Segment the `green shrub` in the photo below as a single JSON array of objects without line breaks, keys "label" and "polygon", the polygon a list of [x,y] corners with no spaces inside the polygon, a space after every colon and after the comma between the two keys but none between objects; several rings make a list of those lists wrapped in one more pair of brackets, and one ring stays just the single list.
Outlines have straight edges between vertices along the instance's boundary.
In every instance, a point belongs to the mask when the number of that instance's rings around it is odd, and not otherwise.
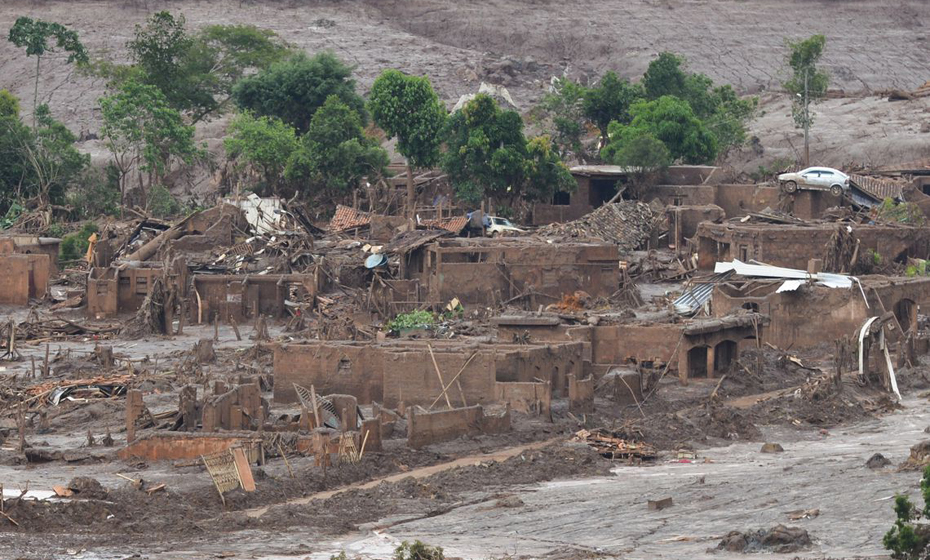
[{"label": "green shrub", "polygon": [[444,560],[444,555],[442,547],[432,547],[417,540],[411,544],[404,540],[395,550],[393,560]]},{"label": "green shrub", "polygon": [[178,202],[164,186],[156,185],[150,188],[147,204],[147,208],[152,215],[159,218],[164,218],[176,215],[180,212],[181,206]]},{"label": "green shrub", "polygon": [[927,466],[924,470],[920,485],[925,507],[921,510],[911,503],[906,495],[896,495],[893,507],[896,515],[896,522],[883,538],[883,546],[891,552],[891,557],[897,560],[918,560],[927,557],[929,539],[926,525],[915,523],[922,517],[926,519],[930,518],[930,466]]},{"label": "green shrub", "polygon": [[119,171],[112,163],[102,170],[95,168],[86,172],[80,186],[69,191],[66,198],[68,205],[72,208],[74,219],[90,219],[102,215],[114,216],[119,214],[120,202]]},{"label": "green shrub", "polygon": [[398,332],[402,330],[409,329],[426,327],[435,323],[435,318],[431,312],[424,310],[417,310],[408,313],[400,314],[387,324],[390,331]]},{"label": "green shrub", "polygon": [[98,231],[97,225],[92,222],[86,222],[78,232],[64,236],[61,241],[60,248],[59,260],[65,262],[72,261],[76,261],[84,257],[89,245],[88,238],[94,233]]}]

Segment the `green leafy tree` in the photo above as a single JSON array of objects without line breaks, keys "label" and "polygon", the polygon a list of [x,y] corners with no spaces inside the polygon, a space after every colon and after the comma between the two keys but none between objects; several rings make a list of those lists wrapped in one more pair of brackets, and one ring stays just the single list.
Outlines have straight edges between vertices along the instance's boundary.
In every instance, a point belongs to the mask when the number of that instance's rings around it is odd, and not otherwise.
[{"label": "green leafy tree", "polygon": [[165,10],[151,16],[144,25],[136,25],[134,38],[127,45],[134,63],[133,69],[128,70],[103,63],[98,66],[98,72],[114,80],[117,85],[130,78],[157,87],[164,93],[172,107],[186,114],[193,123],[222,112],[231,97],[233,86],[251,70],[263,69],[282,59],[288,52],[287,46],[279,40],[274,32],[247,25],[211,25],[194,34],[187,32],[184,15],[176,17]]},{"label": "green leafy tree", "polygon": [[673,96],[681,98],[685,98],[688,77],[684,70],[685,61],[683,57],[670,52],[661,52],[657,58],[650,63],[642,79],[642,84],[645,96],[649,100],[654,100],[664,96]]},{"label": "green leafy tree", "polygon": [[814,121],[813,115],[810,110],[810,105],[825,97],[829,83],[829,75],[817,66],[821,59],[826,45],[826,39],[824,35],[815,35],[807,39],[794,42],[786,40],[787,51],[786,64],[791,72],[791,76],[784,84],[785,89],[792,97],[792,112],[796,127],[804,129],[804,151],[805,165],[810,165],[809,142],[809,130]]},{"label": "green leafy tree", "polygon": [[224,143],[228,157],[235,159],[242,165],[248,165],[258,170],[263,178],[264,186],[268,186],[272,191],[277,193],[288,161],[298,146],[298,139],[293,127],[274,117],[255,117],[248,113],[241,113],[232,120],[227,131],[229,135],[225,138]]},{"label": "green leafy tree", "polygon": [[654,183],[656,179],[672,162],[672,156],[664,143],[649,132],[644,130],[631,130],[619,145],[609,153],[608,162],[628,168],[632,170],[632,187],[637,191],[634,198],[641,198],[642,190],[646,186]]},{"label": "green leafy tree", "polygon": [[746,137],[746,127],[755,113],[758,101],[755,97],[740,99],[730,85],[716,86],[710,78],[703,74],[686,72],[686,59],[673,53],[664,52],[651,62],[642,80],[645,95],[647,100],[656,100],[664,96],[673,96],[685,101],[689,104],[695,116],[703,121],[716,138],[718,147],[718,154],[725,154],[730,148],[744,144]]},{"label": "green leafy tree", "polygon": [[6,90],[0,90],[0,213],[6,214],[10,208],[20,200],[23,194],[23,190],[30,179],[32,171],[22,149],[23,145],[31,142],[33,137],[32,132],[20,119],[18,99]]},{"label": "green leafy tree", "polygon": [[917,560],[926,559],[930,550],[930,532],[927,525],[915,523],[922,518],[930,520],[930,466],[926,466],[920,483],[921,493],[925,504],[923,510],[918,509],[905,495],[897,495],[893,506],[896,516],[895,525],[883,536],[883,546],[891,552],[891,557],[897,560]]},{"label": "green leafy tree", "polygon": [[554,133],[552,139],[557,146],[563,159],[573,154],[583,161],[587,158],[584,147],[583,138],[586,131],[586,121],[584,106],[584,100],[588,90],[582,85],[567,78],[560,78],[555,83],[552,91],[543,98],[543,109],[551,116]]},{"label": "green leafy tree", "polygon": [[386,70],[374,81],[369,98],[369,108],[375,123],[387,133],[388,137],[397,137],[397,149],[406,159],[408,215],[412,216],[417,202],[413,179],[413,168],[431,167],[438,162],[440,154],[441,133],[446,117],[446,111],[427,78],[406,75],[396,70]]},{"label": "green leafy tree", "polygon": [[75,148],[76,136],[64,125],[51,117],[48,105],[40,105],[37,110],[38,125],[30,141],[23,141],[21,145],[22,153],[31,169],[29,195],[36,196],[38,205],[44,207],[50,204],[62,204],[67,188],[80,178],[83,172],[90,164],[90,155],[81,153]]},{"label": "green leafy tree", "polygon": [[111,152],[120,175],[121,206],[125,203],[128,186],[129,173],[137,172],[138,186],[142,193],[142,200],[147,201],[146,185],[153,185],[160,182],[172,162],[190,164],[204,155],[203,149],[194,143],[194,127],[185,124],[180,113],[171,107],[169,101],[158,87],[129,80],[114,94],[100,99],[103,122],[102,133],[106,146]]},{"label": "green leafy tree", "polygon": [[585,117],[599,129],[601,136],[601,146],[608,142],[608,127],[611,122],[615,121],[625,124],[629,122],[631,117],[629,110],[632,104],[643,97],[642,87],[638,84],[631,84],[628,80],[622,79],[615,72],[607,71],[597,85],[587,90],[584,95],[583,108]]},{"label": "green leafy tree", "polygon": [[[36,56],[36,70],[33,106],[33,129],[38,121],[35,113],[38,108],[38,87],[40,75],[40,65],[42,57],[46,54],[61,51],[68,54],[67,63],[87,63],[89,59],[85,48],[79,39],[77,32],[73,31],[58,23],[32,19],[27,17],[19,17],[15,22],[9,32],[8,40],[18,47],[26,49],[27,56]],[[54,45],[49,42],[54,38]]]},{"label": "green leafy tree", "polygon": [[480,94],[448,118],[446,138],[447,149],[442,162],[443,169],[448,175],[458,198],[470,204],[478,204],[484,196],[512,199],[517,195],[516,189],[522,179],[526,154],[526,140],[522,131],[523,125],[519,114],[513,111],[502,111],[492,98],[484,94]]},{"label": "green leafy tree", "polygon": [[301,53],[273,64],[263,71],[240,80],[233,89],[233,99],[241,109],[250,111],[259,116],[274,116],[295,128],[300,135],[306,132],[313,116],[330,95],[334,95],[360,115],[365,125],[367,117],[363,99],[355,92],[355,82],[351,77],[352,70],[332,53],[324,52],[311,57]]},{"label": "green leafy tree", "polygon": [[549,136],[543,135],[530,139],[527,143],[526,151],[527,151],[524,167],[524,181],[523,196],[529,200],[546,201],[551,200],[556,191],[569,192],[574,191],[577,185],[567,166],[562,162]]},{"label": "green leafy tree", "polygon": [[302,185],[299,189],[305,196],[323,195],[330,197],[346,194],[358,186],[363,177],[374,177],[383,174],[389,160],[388,155],[375,140],[365,136],[360,115],[336,96],[332,94],[313,116],[306,134],[301,137],[299,145],[288,162],[285,176],[290,183]]},{"label": "green leafy tree", "polygon": [[665,96],[653,101],[642,101],[635,104],[630,110],[632,117],[631,124],[612,123],[610,130],[610,142],[602,152],[602,157],[611,161],[620,153],[626,153],[628,144],[635,139],[647,134],[660,141],[665,145],[673,161],[681,161],[688,164],[703,164],[711,162],[716,158],[718,148],[717,140],[703,122],[695,116],[689,104],[682,100],[672,96]]},{"label": "green leafy tree", "polygon": [[556,190],[572,190],[574,183],[548,137],[544,136],[527,141],[524,135],[522,118],[516,112],[501,109],[491,97],[481,93],[449,117],[445,134],[447,146],[442,165],[449,177],[458,198],[470,204],[478,204],[483,197],[490,196],[508,202],[511,207],[517,199],[529,200],[549,200]]}]

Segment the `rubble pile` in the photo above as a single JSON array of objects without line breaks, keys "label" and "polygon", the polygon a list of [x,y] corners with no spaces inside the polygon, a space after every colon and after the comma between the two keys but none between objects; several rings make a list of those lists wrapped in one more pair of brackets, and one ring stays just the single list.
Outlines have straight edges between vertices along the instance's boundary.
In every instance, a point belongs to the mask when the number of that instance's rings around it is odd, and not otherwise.
[{"label": "rubble pile", "polygon": [[543,226],[536,231],[540,236],[556,238],[597,238],[617,245],[621,251],[628,252],[641,248],[652,233],[656,217],[649,205],[636,201],[620,201],[610,204],[606,204],[580,219],[568,223]]}]

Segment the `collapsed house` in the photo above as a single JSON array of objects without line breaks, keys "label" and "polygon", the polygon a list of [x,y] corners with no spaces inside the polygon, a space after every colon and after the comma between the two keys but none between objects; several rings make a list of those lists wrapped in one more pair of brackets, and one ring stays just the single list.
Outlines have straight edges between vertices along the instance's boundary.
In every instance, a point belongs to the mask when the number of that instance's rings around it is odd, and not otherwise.
[{"label": "collapsed house", "polygon": [[847,272],[856,259],[871,254],[885,260],[906,263],[908,258],[928,258],[930,254],[930,230],[906,226],[865,225],[841,223],[765,224],[750,224],[730,221],[722,224],[703,222],[698,226],[694,242],[698,256],[698,267],[705,270],[713,269],[716,262],[738,260],[745,262],[753,260],[775,266],[803,269],[807,269],[811,260],[823,260],[840,229],[855,236],[854,247],[849,256],[850,262],[845,263]]},{"label": "collapsed house", "polygon": [[492,305],[520,300],[532,306],[558,301],[563,295],[581,290],[595,297],[608,297],[617,290],[619,278],[619,253],[616,245],[594,241],[589,242],[549,243],[536,240],[475,238],[440,239],[424,235],[408,243],[387,245],[384,250],[393,250],[399,257],[398,279],[383,281],[386,286],[384,306],[392,308],[404,302],[393,298],[402,297],[409,302],[437,304],[449,302],[454,298],[465,304]]}]

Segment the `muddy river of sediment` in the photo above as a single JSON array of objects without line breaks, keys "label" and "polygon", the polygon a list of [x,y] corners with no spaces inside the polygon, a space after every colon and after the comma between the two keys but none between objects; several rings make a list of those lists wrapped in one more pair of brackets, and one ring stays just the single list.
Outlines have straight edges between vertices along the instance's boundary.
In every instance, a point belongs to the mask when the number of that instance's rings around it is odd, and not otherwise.
[{"label": "muddy river of sediment", "polygon": [[[497,495],[480,495],[444,513],[383,520],[340,538],[322,541],[293,528],[280,532],[242,531],[186,543],[180,550],[165,543],[140,552],[149,559],[240,558],[275,560],[298,558],[325,560],[344,549],[350,557],[388,558],[399,541],[416,539],[445,548],[446,556],[480,560],[507,555],[541,557],[558,551],[558,557],[579,557],[593,552],[630,559],[732,558],[886,558],[880,539],[895,519],[891,507],[895,491],[918,495],[919,472],[897,472],[895,466],[906,459],[911,445],[930,437],[923,431],[930,423],[930,402],[911,398],[902,409],[880,419],[822,433],[798,432],[783,428],[765,430],[767,440],[782,443],[784,453],[760,454],[761,443],[739,443],[700,451],[697,463],[662,462],[652,467],[618,466],[611,476],[545,483],[511,489],[519,499],[517,507],[500,507]],[[814,547],[798,553],[745,555],[714,550],[721,536],[730,531],[769,528],[777,524],[802,527],[810,532]],[[883,453],[895,465],[874,471],[863,466],[873,453]],[[125,557],[100,550],[76,552],[71,558],[91,559]],[[657,511],[648,510],[647,500],[672,497],[672,507]],[[790,522],[788,512],[819,509],[817,517]]]}]

